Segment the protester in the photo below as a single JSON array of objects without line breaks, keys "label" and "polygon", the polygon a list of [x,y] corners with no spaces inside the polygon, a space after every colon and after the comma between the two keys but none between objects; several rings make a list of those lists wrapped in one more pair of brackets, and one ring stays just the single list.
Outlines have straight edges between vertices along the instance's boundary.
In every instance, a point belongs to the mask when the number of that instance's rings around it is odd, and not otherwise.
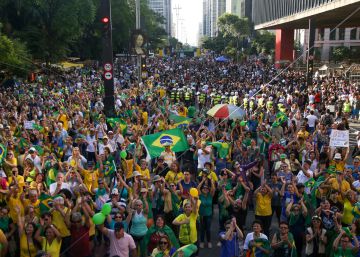
[{"label": "protester", "polygon": [[[0,228],[5,238],[0,237],[2,255],[30,257],[47,254],[54,256],[103,256],[108,252],[109,256],[167,256],[184,247],[179,254],[185,254],[186,249],[215,248],[210,232],[220,233],[221,256],[240,257],[244,249],[247,255],[265,256],[273,253],[277,256],[286,256],[292,253],[298,256],[329,256],[334,252],[341,254],[359,254],[354,235],[347,235],[340,227],[356,226],[360,217],[359,136],[341,142],[344,146],[334,146],[332,133],[349,133],[352,122],[358,121],[359,86],[337,75],[314,79],[312,84],[306,85],[303,73],[290,68],[279,74],[275,67],[255,56],[241,63],[216,63],[209,54],[201,58],[152,58],[146,62],[147,76],[140,83],[136,81],[136,65],[130,60],[119,58],[114,89],[116,104],[115,113],[109,114],[104,99],[104,89],[101,71],[93,66],[48,74],[40,72],[33,83],[19,79],[13,88],[2,90],[0,96]],[[221,117],[209,110],[217,104],[233,104],[233,112]],[[192,256],[203,256],[196,249]],[[256,219],[249,230],[247,223]]]}]

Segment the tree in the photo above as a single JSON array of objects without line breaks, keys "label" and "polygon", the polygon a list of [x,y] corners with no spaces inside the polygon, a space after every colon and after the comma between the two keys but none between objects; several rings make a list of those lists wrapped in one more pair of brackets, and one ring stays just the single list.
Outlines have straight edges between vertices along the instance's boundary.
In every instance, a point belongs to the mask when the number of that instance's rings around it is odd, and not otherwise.
[{"label": "tree", "polygon": [[[12,40],[5,35],[0,33],[0,70],[4,70],[11,74],[22,75],[26,75],[31,65],[30,61],[29,63],[30,56],[28,53],[25,45],[17,40]],[[0,26],[1,29],[1,23]]]},{"label": "tree", "polygon": [[250,36],[252,29],[252,25],[247,18],[241,18],[236,15],[226,13],[219,17],[218,22],[218,26],[219,30],[217,36],[212,38],[207,38],[203,39],[202,46],[207,49],[211,50],[219,54],[225,54],[232,57],[238,57],[240,53],[240,49],[247,47],[247,40]]},{"label": "tree", "polygon": [[335,47],[332,52],[332,59],[336,62],[343,61],[349,59],[351,56],[351,52],[350,48],[343,46],[339,46],[341,47]]},{"label": "tree", "polygon": [[254,49],[255,53],[259,54],[261,53],[270,54],[274,52],[275,46],[275,35],[272,33],[268,31],[260,31],[262,32],[257,32],[256,31],[255,36],[251,43],[251,47]]},{"label": "tree", "polygon": [[219,17],[218,22],[218,27],[220,32],[222,33],[223,37],[231,39],[239,39],[244,37],[248,37],[250,35],[251,27],[249,22],[247,18],[240,18],[239,16],[232,14],[226,13]]}]

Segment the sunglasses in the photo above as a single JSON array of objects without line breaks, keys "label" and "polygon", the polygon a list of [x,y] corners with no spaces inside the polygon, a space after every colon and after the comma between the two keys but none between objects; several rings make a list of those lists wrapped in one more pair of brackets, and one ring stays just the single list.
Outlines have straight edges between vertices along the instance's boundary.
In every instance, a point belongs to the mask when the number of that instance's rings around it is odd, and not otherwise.
[{"label": "sunglasses", "polygon": [[122,218],[122,216],[115,216],[115,218]]},{"label": "sunglasses", "polygon": [[169,244],[165,241],[160,241],[159,243],[160,245],[164,245]]}]

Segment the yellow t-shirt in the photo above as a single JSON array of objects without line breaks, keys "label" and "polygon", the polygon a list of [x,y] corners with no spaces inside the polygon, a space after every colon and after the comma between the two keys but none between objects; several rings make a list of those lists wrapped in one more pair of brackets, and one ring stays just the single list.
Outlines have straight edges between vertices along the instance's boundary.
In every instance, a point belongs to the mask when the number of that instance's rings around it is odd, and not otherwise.
[{"label": "yellow t-shirt", "polygon": [[[343,192],[347,192],[350,188],[350,184],[345,180],[342,181],[340,186],[336,178],[331,178],[328,182],[332,189]],[[338,201],[343,202],[342,196],[340,193],[338,196]]]},{"label": "yellow t-shirt", "polygon": [[297,133],[297,137],[304,137],[302,138],[307,139],[309,136],[309,132],[305,131],[301,131],[301,130]]},{"label": "yellow t-shirt", "polygon": [[186,117],[188,112],[188,109],[185,107],[183,107],[183,111],[179,110],[178,113],[179,116]]},{"label": "yellow t-shirt", "polygon": [[[218,178],[215,172],[211,171],[207,177],[209,179],[211,179],[215,182],[219,181],[218,180]],[[199,174],[199,177],[202,177],[202,170]]]},{"label": "yellow t-shirt", "polygon": [[[61,236],[62,237],[66,237],[71,235],[69,230],[65,223],[64,217],[63,217],[59,211],[55,210],[52,213],[53,224],[55,225],[59,232]],[[64,211],[66,214],[67,210],[67,207],[64,207]]]},{"label": "yellow t-shirt", "polygon": [[23,232],[20,238],[20,257],[26,257],[35,256],[38,250],[35,246],[33,242],[28,242],[27,237],[25,233],[26,232]]},{"label": "yellow t-shirt", "polygon": [[351,225],[354,218],[354,215],[352,213],[353,206],[349,200],[347,199],[345,199],[344,202],[344,206],[342,220],[341,222],[348,225]]},{"label": "yellow t-shirt", "polygon": [[146,125],[148,124],[148,113],[146,112],[142,112],[142,117],[143,123],[141,124]]},{"label": "yellow t-shirt", "polygon": [[17,224],[17,214],[15,210],[15,206],[19,206],[21,215],[22,218],[24,215],[24,209],[22,203],[20,199],[20,195],[18,193],[18,196],[16,198],[12,197],[11,196],[8,202],[8,206],[10,210],[9,212],[9,216],[11,217],[15,224],[16,222]]},{"label": "yellow t-shirt", "polygon": [[65,114],[61,114],[60,116],[59,114],[58,121],[62,121],[63,123],[63,128],[66,130],[68,130],[68,120],[66,115]]},{"label": "yellow t-shirt", "polygon": [[34,203],[33,203],[28,199],[26,199],[23,201],[24,209],[28,206],[31,205],[34,207],[34,211],[37,217],[40,217],[40,209],[39,204],[40,206],[40,201],[38,198],[37,201]]},{"label": "yellow t-shirt", "polygon": [[50,245],[44,236],[43,238],[42,243],[42,250],[49,254],[52,257],[58,257],[60,256],[60,252],[62,240],[60,240],[54,239]]},{"label": "yellow t-shirt", "polygon": [[144,170],[142,170],[140,166],[136,164],[136,171],[137,171],[144,177],[150,179],[150,172],[148,168],[147,168]]},{"label": "yellow t-shirt", "polygon": [[179,222],[183,221],[188,218],[190,219],[190,220],[189,224],[186,224],[180,225],[179,236],[179,241],[183,244],[188,244],[195,243],[197,240],[197,235],[196,222],[198,214],[191,213],[189,217],[186,216],[186,214],[180,214],[175,220]]},{"label": "yellow t-shirt", "polygon": [[[5,163],[4,164],[4,170],[7,176],[7,177],[11,177],[12,175],[12,168],[10,166]],[[17,159],[14,157],[9,160],[7,159],[6,161],[13,165],[17,165],[16,166],[18,165]]]},{"label": "yellow t-shirt", "polygon": [[126,179],[132,178],[131,177],[134,169],[133,165],[134,167],[133,163],[134,163],[133,159],[130,159],[125,161],[126,163],[127,171],[126,175]]},{"label": "yellow t-shirt", "polygon": [[259,192],[256,196],[256,204],[255,215],[262,216],[268,216],[272,215],[271,200],[272,199],[271,195],[267,194],[263,195]]},{"label": "yellow t-shirt", "polygon": [[91,171],[85,170],[83,170],[81,175],[85,178],[84,179],[83,181],[85,185],[89,192],[93,192],[92,191],[94,185],[94,188],[98,188],[98,184],[99,172],[98,170]]},{"label": "yellow t-shirt", "polygon": [[339,171],[344,171],[345,167],[345,163],[346,162],[342,161],[337,162],[333,160],[330,162],[330,166],[335,166],[336,170]]},{"label": "yellow t-shirt", "polygon": [[170,184],[171,183],[177,184],[181,181],[180,180],[184,179],[184,176],[182,172],[179,172],[177,173],[171,170],[166,174],[165,178],[166,182]]}]

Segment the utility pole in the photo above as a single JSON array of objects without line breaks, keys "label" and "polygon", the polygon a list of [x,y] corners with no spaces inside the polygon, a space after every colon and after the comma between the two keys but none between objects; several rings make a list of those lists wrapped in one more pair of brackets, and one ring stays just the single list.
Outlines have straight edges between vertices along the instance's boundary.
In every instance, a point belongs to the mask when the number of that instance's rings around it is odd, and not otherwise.
[{"label": "utility pole", "polygon": [[176,37],[179,41],[179,25],[178,27],[180,19],[179,18],[180,11],[182,8],[178,5],[174,7],[175,12],[177,21],[176,22]]},{"label": "utility pole", "polygon": [[[140,16],[140,0],[135,0],[136,2],[136,30],[139,31],[140,31],[141,27]],[[142,80],[142,76],[141,65],[142,67],[141,60],[141,55],[137,55],[137,68],[138,74],[137,72],[138,78],[138,82],[139,84]]]},{"label": "utility pole", "polygon": [[102,64],[104,72],[103,74],[104,82],[104,89],[105,93],[104,102],[104,111],[107,117],[113,117],[115,114],[114,88],[113,77],[113,59],[112,36],[111,9],[111,0],[101,0],[100,7],[101,22],[103,26],[102,33]]}]

